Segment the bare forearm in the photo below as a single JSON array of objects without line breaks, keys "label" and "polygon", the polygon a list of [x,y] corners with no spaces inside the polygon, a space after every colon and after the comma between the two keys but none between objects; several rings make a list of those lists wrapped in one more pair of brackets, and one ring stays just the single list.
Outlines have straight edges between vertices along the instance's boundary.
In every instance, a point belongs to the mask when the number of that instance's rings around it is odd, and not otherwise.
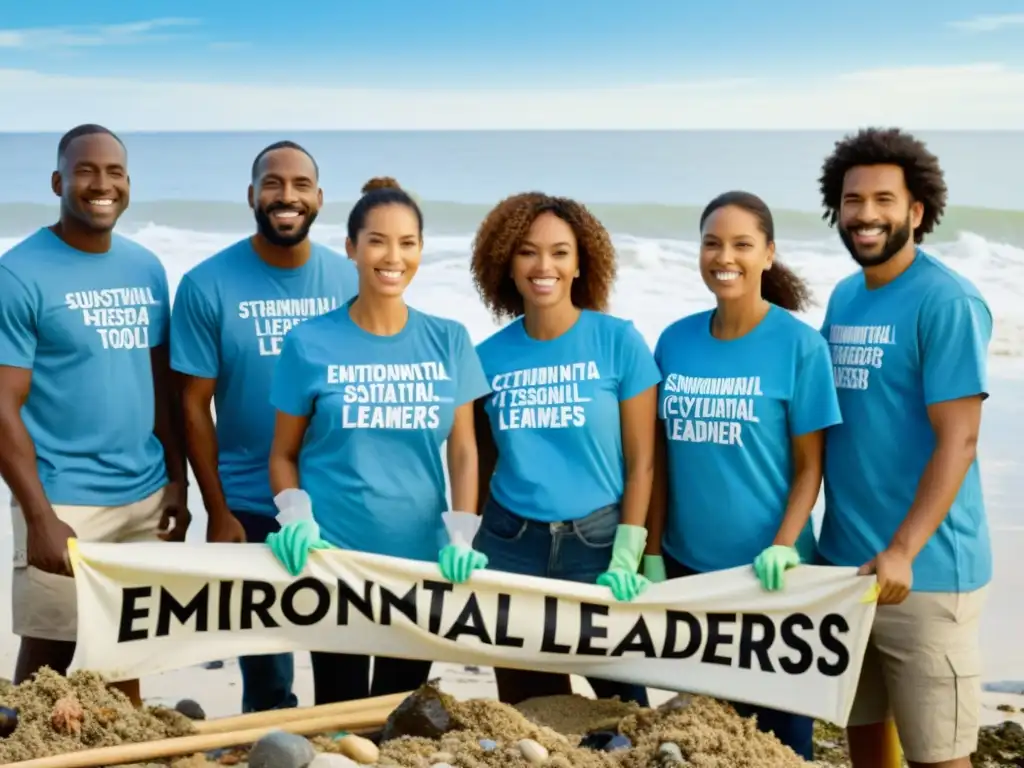
[{"label": "bare forearm", "polygon": [[819,495],[822,475],[820,467],[803,470],[797,473],[791,487],[786,510],[781,524],[774,539],[773,544],[793,547],[804,529]]},{"label": "bare forearm", "polygon": [[186,403],[184,407],[185,437],[188,459],[192,467],[208,515],[215,517],[222,514],[230,514],[219,475],[218,460],[219,449],[215,425],[209,406],[194,405]]},{"label": "bare forearm", "polygon": [[452,509],[458,511],[477,513],[477,500],[479,484],[478,461],[476,451],[464,448],[448,452],[448,463],[451,489]]},{"label": "bare forearm", "polygon": [[279,455],[271,455],[269,467],[271,489],[275,496],[281,492],[287,489],[300,487],[297,460],[293,458]]},{"label": "bare forearm", "polygon": [[944,520],[959,491],[976,453],[976,442],[974,438],[961,441],[939,443],[926,466],[918,485],[915,499],[906,517],[890,543],[890,548],[906,553],[912,560],[918,555]]},{"label": "bare forearm", "polygon": [[168,349],[164,346],[152,349],[151,356],[155,409],[154,433],[163,446],[167,474],[170,482],[178,484],[183,488],[187,485],[187,466],[182,423],[183,419],[180,382],[170,369]]},{"label": "bare forearm", "polygon": [[654,472],[652,462],[645,462],[643,465],[631,468],[627,474],[622,504],[621,524],[645,527],[651,496]]},{"label": "bare forearm", "polygon": [[0,474],[18,502],[26,521],[30,524],[54,514],[44,491],[37,469],[37,457],[34,443],[25,426],[18,409],[6,407],[0,410],[0,438],[4,447],[0,452]]}]

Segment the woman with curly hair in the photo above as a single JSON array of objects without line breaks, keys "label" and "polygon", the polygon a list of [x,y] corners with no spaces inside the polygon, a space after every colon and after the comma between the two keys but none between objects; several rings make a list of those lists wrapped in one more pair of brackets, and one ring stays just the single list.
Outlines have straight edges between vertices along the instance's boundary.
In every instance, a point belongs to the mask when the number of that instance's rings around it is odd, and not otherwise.
[{"label": "woman with curly hair", "polygon": [[[608,586],[617,600],[632,600],[648,582],[637,573],[646,538],[645,522],[652,481],[658,371],[649,347],[631,322],[604,314],[615,275],[615,253],[608,233],[582,204],[560,197],[525,192],[502,201],[487,215],[475,238],[472,261],[474,280],[482,299],[495,317],[513,321],[477,347],[493,393],[478,404],[482,521],[475,543],[495,570]],[[513,703],[534,696],[568,691],[568,677],[534,672],[496,670],[501,701]],[[593,678],[589,681],[596,695],[647,703],[646,688]]]},{"label": "woman with curly hair", "polygon": [[[816,329],[789,314],[804,308],[810,294],[801,280],[775,259],[773,217],[762,199],[745,192],[728,192],[712,200],[701,214],[700,274],[717,301],[714,309],[686,316],[664,330],[654,352],[664,378],[659,391],[659,437],[644,572],[654,582],[751,564],[766,590],[782,589],[785,570],[814,557],[810,517],[821,487],[825,430],[841,422],[828,346]],[[808,761],[813,759],[813,718],[734,702],[741,716],[757,715],[757,727],[776,736]],[[797,545],[803,532],[805,548],[802,554]]]},{"label": "woman with curly hair", "polygon": [[[273,554],[294,577],[304,569],[310,550],[329,546],[415,560],[435,561],[444,538],[442,521],[448,507],[441,449],[446,444],[453,507],[476,523],[478,469],[473,403],[489,390],[467,330],[459,323],[420,312],[406,305],[403,295],[421,263],[423,220],[419,207],[391,178],[370,180],[349,216],[346,249],[360,276],[358,295],[329,313],[305,321],[287,333],[271,384],[271,402],[278,411],[270,459],[270,481],[283,527],[266,541]],[[312,661],[316,705],[417,689],[429,676],[431,661],[375,656],[371,681],[369,656],[313,652]],[[447,545],[442,560],[452,578],[487,563],[469,547]]]}]

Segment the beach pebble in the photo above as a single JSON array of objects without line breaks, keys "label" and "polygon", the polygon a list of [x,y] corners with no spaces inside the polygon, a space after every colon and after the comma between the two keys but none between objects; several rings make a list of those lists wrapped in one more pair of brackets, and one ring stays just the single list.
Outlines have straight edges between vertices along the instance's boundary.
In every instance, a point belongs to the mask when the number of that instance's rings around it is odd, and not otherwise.
[{"label": "beach pebble", "polygon": [[686,765],[680,748],[675,742],[665,742],[659,745],[658,752],[658,758],[663,766],[682,765]]},{"label": "beach pebble", "polygon": [[355,734],[347,734],[336,740],[338,747],[343,755],[361,764],[366,765],[374,763],[379,759],[379,747],[370,740]]},{"label": "beach pebble", "polygon": [[609,752],[621,749],[629,749],[632,745],[631,739],[621,734],[614,734],[603,747],[604,750]]},{"label": "beach pebble", "polygon": [[488,752],[493,751],[497,748],[497,743],[490,739],[479,739],[479,744],[483,750]]},{"label": "beach pebble", "polygon": [[455,758],[451,753],[445,752],[437,752],[430,756],[429,759],[430,763],[435,766],[452,763]]},{"label": "beach pebble", "polygon": [[306,738],[281,731],[271,731],[255,743],[250,751],[248,760],[250,768],[307,768],[317,755],[315,750]]},{"label": "beach pebble", "polygon": [[199,703],[191,699],[183,699],[178,702],[174,708],[177,712],[187,717],[192,720],[205,720],[206,716],[205,712]]},{"label": "beach pebble", "polygon": [[0,707],[0,738],[6,738],[14,733],[18,726],[19,720],[18,710],[7,707]]},{"label": "beach pebble", "polygon": [[308,764],[308,768],[357,768],[360,764],[345,756],[331,753],[320,753]]},{"label": "beach pebble", "polygon": [[519,750],[522,755],[529,763],[536,764],[540,764],[547,760],[548,756],[548,750],[532,739],[522,739],[517,744]]},{"label": "beach pebble", "polygon": [[693,698],[690,694],[684,693],[678,693],[658,707],[658,711],[675,711],[685,709],[692,703]]}]

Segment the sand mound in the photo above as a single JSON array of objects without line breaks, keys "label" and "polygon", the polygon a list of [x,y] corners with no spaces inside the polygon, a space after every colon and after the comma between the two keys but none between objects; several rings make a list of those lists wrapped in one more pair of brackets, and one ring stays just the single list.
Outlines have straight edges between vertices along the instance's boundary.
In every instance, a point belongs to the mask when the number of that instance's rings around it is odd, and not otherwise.
[{"label": "sand mound", "polygon": [[87,749],[194,734],[191,720],[172,710],[147,707],[137,711],[123,694],[108,687],[101,676],[87,672],[76,672],[66,678],[45,667],[31,680],[0,692],[0,706],[18,710],[18,727],[9,737],[0,740],[0,764]]},{"label": "sand mound", "polygon": [[[753,721],[741,718],[728,706],[699,696],[674,702],[675,706],[654,710],[614,701],[594,700],[579,696],[557,696],[530,700],[516,707],[481,699],[461,701],[440,693],[456,727],[438,739],[403,737],[382,744],[379,765],[424,768],[434,762],[446,762],[464,768],[512,768],[531,765],[519,747],[520,740],[530,739],[547,750],[549,768],[647,768],[661,765],[658,748],[665,742],[675,743],[691,768],[798,768],[808,764],[772,736],[758,732]],[[598,729],[617,731],[631,740],[631,748],[607,752],[580,747],[581,735]]]}]

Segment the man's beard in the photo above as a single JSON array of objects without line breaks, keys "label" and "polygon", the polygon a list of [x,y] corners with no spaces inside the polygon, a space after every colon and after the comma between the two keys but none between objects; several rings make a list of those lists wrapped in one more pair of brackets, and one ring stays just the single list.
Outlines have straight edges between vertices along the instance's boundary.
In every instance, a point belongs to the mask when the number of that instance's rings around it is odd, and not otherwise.
[{"label": "man's beard", "polygon": [[308,236],[309,231],[317,216],[317,211],[303,210],[304,217],[303,224],[297,229],[288,233],[282,233],[275,229],[270,217],[275,210],[290,210],[289,206],[273,205],[265,209],[255,208],[254,213],[259,234],[273,245],[280,247],[292,247],[304,241]]},{"label": "man's beard", "polygon": [[839,229],[840,238],[855,261],[862,267],[872,267],[879,266],[887,262],[905,247],[911,238],[912,232],[912,226],[910,214],[902,226],[894,230],[891,225],[882,227],[885,236],[885,240],[882,250],[878,255],[866,256],[858,253],[856,244],[848,229],[841,227]]}]

